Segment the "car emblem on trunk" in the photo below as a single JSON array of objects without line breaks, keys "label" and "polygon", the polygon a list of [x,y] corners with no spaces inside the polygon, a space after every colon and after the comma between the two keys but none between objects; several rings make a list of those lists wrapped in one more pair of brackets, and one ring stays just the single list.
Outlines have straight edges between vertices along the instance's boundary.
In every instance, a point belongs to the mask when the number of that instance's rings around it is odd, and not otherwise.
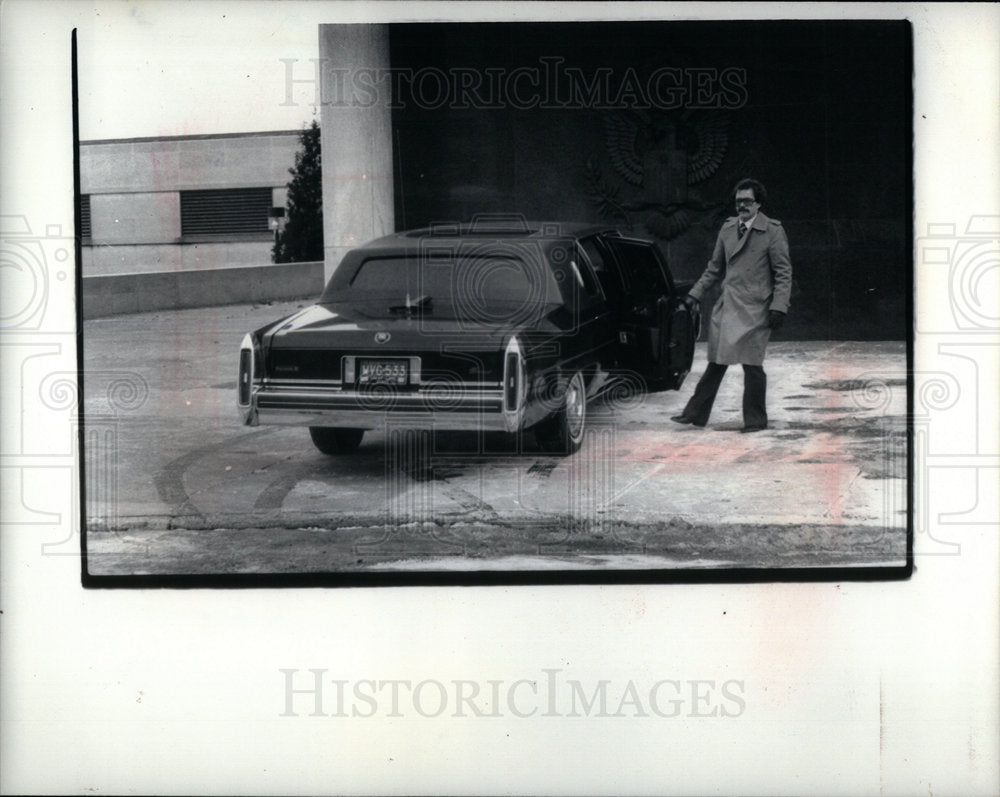
[{"label": "car emblem on trunk", "polygon": [[376,343],[382,344],[387,343],[390,339],[392,335],[388,332],[384,331],[380,331],[375,334],[374,338]]}]

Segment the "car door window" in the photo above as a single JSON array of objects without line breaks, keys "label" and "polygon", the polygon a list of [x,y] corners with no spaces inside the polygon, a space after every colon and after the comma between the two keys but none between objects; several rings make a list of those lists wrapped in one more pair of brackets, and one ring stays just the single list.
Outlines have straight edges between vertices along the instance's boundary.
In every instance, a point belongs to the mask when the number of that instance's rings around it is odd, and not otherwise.
[{"label": "car door window", "polygon": [[600,288],[597,280],[585,258],[579,256],[571,262],[571,266],[576,277],[584,291],[585,295],[592,300],[600,295]]},{"label": "car door window", "polygon": [[627,290],[634,295],[642,294],[655,295],[671,294],[673,290],[672,281],[662,262],[662,255],[656,250],[656,245],[650,242],[634,239],[609,237],[604,241],[618,261]]},{"label": "car door window", "polygon": [[594,237],[581,239],[580,244],[584,259],[588,261],[600,284],[604,294],[611,303],[616,305],[622,297],[624,288],[616,268],[609,267],[606,256],[601,250],[599,243]]},{"label": "car door window", "polygon": [[569,250],[569,272],[573,282],[575,299],[574,303],[580,311],[590,311],[603,302],[604,297],[600,283],[587,259],[577,246]]}]

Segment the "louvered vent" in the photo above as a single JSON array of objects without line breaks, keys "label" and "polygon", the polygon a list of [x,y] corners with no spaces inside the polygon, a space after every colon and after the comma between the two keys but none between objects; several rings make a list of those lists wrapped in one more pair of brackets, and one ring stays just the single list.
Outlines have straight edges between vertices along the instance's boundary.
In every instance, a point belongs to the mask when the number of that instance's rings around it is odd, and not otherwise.
[{"label": "louvered vent", "polygon": [[78,231],[79,237],[83,240],[89,240],[92,236],[90,197],[91,195],[80,195],[78,198],[79,212],[79,222],[80,226]]},{"label": "louvered vent", "polygon": [[181,235],[209,235],[268,232],[268,215],[273,197],[271,187],[257,188],[182,191],[180,196],[181,204]]}]

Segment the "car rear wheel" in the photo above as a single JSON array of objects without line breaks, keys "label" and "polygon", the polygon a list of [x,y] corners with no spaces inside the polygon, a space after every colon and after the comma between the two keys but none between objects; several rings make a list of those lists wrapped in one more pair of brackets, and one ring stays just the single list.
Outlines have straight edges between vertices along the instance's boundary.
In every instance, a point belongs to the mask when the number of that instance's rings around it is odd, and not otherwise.
[{"label": "car rear wheel", "polygon": [[308,427],[312,441],[318,450],[325,454],[334,455],[351,453],[357,449],[361,442],[364,435],[364,429],[321,427]]},{"label": "car rear wheel", "polygon": [[540,423],[535,428],[536,439],[544,450],[556,453],[571,454],[579,450],[584,437],[586,414],[586,389],[582,373],[576,371],[568,382],[560,408],[556,413]]}]

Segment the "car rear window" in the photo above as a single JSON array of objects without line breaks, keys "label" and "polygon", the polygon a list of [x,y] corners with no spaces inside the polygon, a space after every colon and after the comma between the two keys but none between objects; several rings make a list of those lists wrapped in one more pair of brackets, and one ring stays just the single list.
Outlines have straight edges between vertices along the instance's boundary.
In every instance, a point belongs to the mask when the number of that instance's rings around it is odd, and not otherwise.
[{"label": "car rear window", "polygon": [[408,299],[415,302],[419,297],[430,297],[434,305],[482,306],[503,305],[538,305],[560,301],[558,287],[548,269],[535,267],[516,257],[471,255],[456,257],[381,257],[364,260],[354,275],[341,298],[359,301],[383,301],[389,303],[403,303]]}]

